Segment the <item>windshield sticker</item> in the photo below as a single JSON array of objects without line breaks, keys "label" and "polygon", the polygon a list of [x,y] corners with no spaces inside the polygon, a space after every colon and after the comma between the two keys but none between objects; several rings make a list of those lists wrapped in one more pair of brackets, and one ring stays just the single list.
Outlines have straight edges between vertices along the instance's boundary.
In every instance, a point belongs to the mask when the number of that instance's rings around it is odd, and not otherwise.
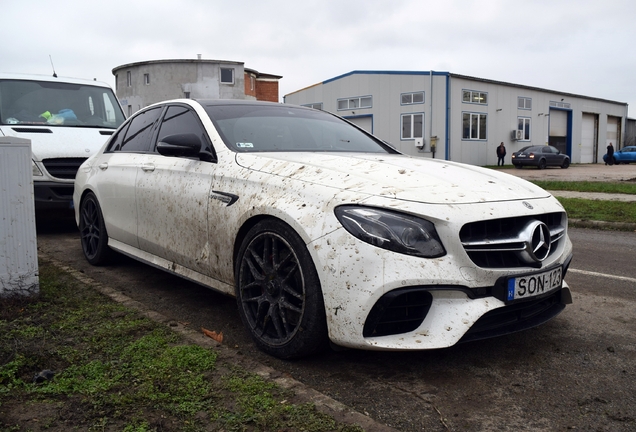
[{"label": "windshield sticker", "polygon": [[239,148],[252,148],[254,147],[253,143],[247,142],[237,142],[236,145]]}]

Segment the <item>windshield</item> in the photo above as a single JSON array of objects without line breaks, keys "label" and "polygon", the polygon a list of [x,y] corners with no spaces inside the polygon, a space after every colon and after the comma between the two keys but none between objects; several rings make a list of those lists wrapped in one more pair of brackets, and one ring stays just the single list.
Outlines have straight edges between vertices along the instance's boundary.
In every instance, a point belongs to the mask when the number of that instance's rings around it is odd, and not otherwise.
[{"label": "windshield", "polygon": [[124,121],[124,115],[111,89],[106,87],[56,82],[21,80],[0,80],[0,123],[4,125],[26,124],[33,125],[66,126],[116,128]]},{"label": "windshield", "polygon": [[228,147],[237,152],[352,152],[377,153],[397,153],[392,148],[343,120],[326,112],[305,108],[283,105],[262,105],[238,104],[236,105],[208,105],[204,107]]}]

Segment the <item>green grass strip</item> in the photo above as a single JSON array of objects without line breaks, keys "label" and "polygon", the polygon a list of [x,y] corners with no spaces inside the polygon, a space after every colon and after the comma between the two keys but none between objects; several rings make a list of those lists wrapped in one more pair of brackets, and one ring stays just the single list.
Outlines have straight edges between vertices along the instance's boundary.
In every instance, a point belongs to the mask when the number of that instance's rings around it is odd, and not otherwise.
[{"label": "green grass strip", "polygon": [[570,219],[577,219],[597,221],[636,223],[636,203],[630,202],[607,201],[557,197],[559,201],[564,207]]},{"label": "green grass strip", "polygon": [[631,194],[636,195],[636,182],[600,182],[582,181],[578,182],[570,181],[536,181],[534,180],[531,182],[546,190],[557,190],[566,191],[585,192],[607,193],[616,194]]},{"label": "green grass strip", "polygon": [[[120,430],[127,432],[166,431],[269,431],[274,430],[359,432],[362,428],[337,423],[334,419],[317,411],[315,405],[291,403],[294,394],[233,365],[219,365],[216,350],[187,343],[164,325],[152,321],[104,296],[52,265],[40,262],[40,297],[33,299],[0,299],[0,431],[24,431],[32,430],[18,419],[36,418],[41,427],[53,430]],[[44,370],[54,371],[53,379],[33,383],[34,374]]]}]

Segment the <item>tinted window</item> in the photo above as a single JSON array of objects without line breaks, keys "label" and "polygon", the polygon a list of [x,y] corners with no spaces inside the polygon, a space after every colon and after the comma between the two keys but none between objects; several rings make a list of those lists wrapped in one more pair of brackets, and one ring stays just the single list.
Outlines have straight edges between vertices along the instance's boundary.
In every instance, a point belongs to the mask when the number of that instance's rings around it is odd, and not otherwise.
[{"label": "tinted window", "polygon": [[202,141],[207,141],[207,137],[195,113],[194,113],[185,107],[179,106],[170,106],[167,110],[161,125],[158,137],[158,141],[162,141],[165,136],[176,135],[189,133],[197,135]]},{"label": "tinted window", "polygon": [[157,142],[163,141],[163,138],[172,135],[194,134],[201,140],[202,146],[202,151],[206,152],[215,157],[207,135],[197,115],[191,110],[186,107],[180,106],[170,106],[166,111],[160,127]]},{"label": "tinted window", "polygon": [[282,152],[297,151],[320,152],[356,152],[379,153],[395,153],[392,149],[366,133],[337,117],[321,111],[283,105],[260,105],[238,104],[236,105],[210,105],[204,107],[228,147],[236,152]]},{"label": "tinted window", "polygon": [[129,123],[126,123],[120,130],[116,132],[114,136],[111,138],[106,151],[107,152],[120,150],[123,141],[123,137],[125,136]]},{"label": "tinted window", "polygon": [[[141,152],[148,151],[150,147],[150,143],[156,122],[161,113],[162,107],[157,107],[142,112],[135,116],[131,121],[122,143],[122,145],[119,151],[134,152]],[[117,149],[112,150],[117,151]]]}]

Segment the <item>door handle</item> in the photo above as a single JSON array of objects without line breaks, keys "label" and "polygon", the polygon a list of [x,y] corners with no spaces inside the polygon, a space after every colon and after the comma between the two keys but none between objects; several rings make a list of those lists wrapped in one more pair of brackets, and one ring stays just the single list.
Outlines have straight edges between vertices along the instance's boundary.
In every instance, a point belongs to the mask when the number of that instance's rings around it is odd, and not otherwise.
[{"label": "door handle", "polygon": [[146,172],[152,172],[156,169],[155,168],[154,164],[142,164],[141,167],[142,170]]},{"label": "door handle", "polygon": [[105,162],[98,165],[98,166],[101,171],[102,169],[102,171],[107,169],[108,167],[108,163]]}]

